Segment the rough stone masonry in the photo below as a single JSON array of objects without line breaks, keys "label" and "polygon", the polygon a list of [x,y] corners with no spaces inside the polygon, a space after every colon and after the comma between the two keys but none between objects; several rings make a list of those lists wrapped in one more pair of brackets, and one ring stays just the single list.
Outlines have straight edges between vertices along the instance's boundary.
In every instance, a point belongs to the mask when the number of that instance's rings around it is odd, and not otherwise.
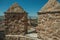
[{"label": "rough stone masonry", "polygon": [[37,26],[36,30],[38,34],[38,38],[39,38],[43,40],[60,40],[60,3],[56,0],[48,0],[48,1],[45,5],[38,13],[38,28]]},{"label": "rough stone masonry", "polygon": [[5,31],[6,35],[23,35],[27,33],[27,25],[28,27],[27,23],[28,25],[27,12],[25,12],[23,8],[16,3],[14,3],[7,11],[6,13],[5,11],[5,22],[6,30]]}]

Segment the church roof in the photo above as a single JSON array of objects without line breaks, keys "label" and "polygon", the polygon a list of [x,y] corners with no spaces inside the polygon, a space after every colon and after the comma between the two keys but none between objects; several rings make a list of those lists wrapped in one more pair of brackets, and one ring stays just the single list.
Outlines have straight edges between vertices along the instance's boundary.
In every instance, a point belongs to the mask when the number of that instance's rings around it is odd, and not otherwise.
[{"label": "church roof", "polygon": [[9,12],[21,12],[19,13],[24,12],[25,12],[23,8],[16,3],[15,3],[6,11]]},{"label": "church roof", "polygon": [[60,9],[60,3],[56,0],[48,0],[48,2],[43,6],[45,7],[41,7],[43,8],[38,12],[46,12],[55,11],[59,11]]}]

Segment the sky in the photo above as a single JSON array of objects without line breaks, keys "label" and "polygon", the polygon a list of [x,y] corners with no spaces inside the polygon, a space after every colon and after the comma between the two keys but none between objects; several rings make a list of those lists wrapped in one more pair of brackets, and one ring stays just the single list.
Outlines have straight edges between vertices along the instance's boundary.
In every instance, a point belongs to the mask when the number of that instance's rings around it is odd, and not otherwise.
[{"label": "sky", "polygon": [[[17,3],[27,12],[28,12],[28,15],[31,16],[37,16],[37,12],[49,1],[47,0],[0,0],[0,16],[3,16],[4,15],[4,11],[5,13],[9,7],[16,2]],[[59,1],[60,1],[60,0],[59,0]]]}]

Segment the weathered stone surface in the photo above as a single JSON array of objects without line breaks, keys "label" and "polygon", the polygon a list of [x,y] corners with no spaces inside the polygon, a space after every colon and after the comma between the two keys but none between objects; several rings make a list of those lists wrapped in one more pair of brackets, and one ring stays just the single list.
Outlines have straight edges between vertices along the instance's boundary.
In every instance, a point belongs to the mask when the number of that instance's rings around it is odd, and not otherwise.
[{"label": "weathered stone surface", "polygon": [[4,38],[6,38],[6,40],[41,40],[37,38],[28,37],[28,36],[16,35],[8,35]]},{"label": "weathered stone surface", "polygon": [[25,12],[23,8],[16,3],[15,3],[6,11],[9,12],[16,12],[17,13],[18,12],[23,13],[21,12]]},{"label": "weathered stone surface", "polygon": [[[38,18],[38,28],[37,26],[36,30],[38,34],[38,38],[42,39],[43,40],[60,40],[60,31],[59,33],[60,29],[60,6],[59,8],[60,4],[56,1],[58,0],[52,0],[54,1],[50,0],[49,0],[47,4],[43,7],[41,11],[39,11]],[[50,5],[51,4],[53,5]],[[49,10],[49,8],[50,8],[50,9]]]},{"label": "weathered stone surface", "polygon": [[[41,17],[39,14],[38,24],[39,22],[37,29],[38,34],[39,38],[45,39],[44,38],[46,37],[51,38],[55,37],[59,39],[60,38],[59,34],[60,36],[59,30],[60,32],[60,13],[52,13],[54,14],[47,13],[49,14],[41,14]],[[53,35],[54,35],[54,36],[53,37]]]},{"label": "weathered stone surface", "polygon": [[[55,7],[60,5],[60,2],[59,4],[58,0],[55,0],[51,1],[53,0],[48,0],[48,2],[43,6],[39,12],[47,12],[54,11],[55,8],[57,8]],[[60,7],[57,7],[59,8],[60,8]],[[56,9],[55,12],[56,11],[57,11]],[[59,11],[60,10],[58,10],[58,11]]]},{"label": "weathered stone surface", "polygon": [[[27,27],[28,25],[27,24],[28,24],[27,13],[22,11],[25,11],[17,4],[16,3],[10,7],[9,9],[7,10],[7,12],[5,12],[5,26],[8,26],[6,27],[6,31],[5,31],[6,32],[6,35],[10,34],[9,35],[20,35],[20,34],[23,35],[27,33]],[[14,10],[16,10],[15,12]],[[15,8],[16,8],[16,9]]]}]

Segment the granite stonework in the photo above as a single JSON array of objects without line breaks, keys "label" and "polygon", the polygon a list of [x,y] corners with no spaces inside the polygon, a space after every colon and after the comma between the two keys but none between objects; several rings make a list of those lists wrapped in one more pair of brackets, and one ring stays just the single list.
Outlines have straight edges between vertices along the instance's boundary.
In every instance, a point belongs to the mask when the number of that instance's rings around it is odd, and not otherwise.
[{"label": "granite stonework", "polygon": [[[35,30],[37,32],[36,34],[38,35],[38,37],[36,37],[37,39],[25,35],[27,33],[27,31],[30,31],[28,30],[28,25],[30,25],[28,24],[28,18],[27,17],[28,15],[27,15],[27,12],[24,11],[24,9],[16,3],[12,5],[7,11],[7,12],[5,12],[5,21],[4,22],[5,22],[5,38],[6,40],[60,40],[60,3],[57,0],[54,0],[52,1],[52,0],[48,0],[47,4],[38,12],[38,26],[36,27],[36,30]],[[21,36],[21,35],[23,35]],[[35,28],[34,29],[35,29]],[[20,35],[20,36],[19,35]],[[32,35],[33,36],[33,35]],[[39,39],[38,39],[39,38]]]},{"label": "granite stonework", "polygon": [[[16,3],[14,3],[7,11],[6,13],[5,11],[5,20],[6,32],[5,30],[6,35],[25,35],[27,32],[27,25],[28,27],[27,23],[28,25],[27,13]],[[19,10],[19,11],[18,12],[18,10]]]},{"label": "granite stonework", "polygon": [[16,35],[6,35],[5,39],[8,40],[38,40],[36,38],[28,37],[28,36]]},{"label": "granite stonework", "polygon": [[[60,4],[57,2],[57,0],[53,0],[54,1],[50,0],[47,2],[47,4],[43,7],[42,10],[38,12],[38,26],[37,26],[36,30],[38,34],[38,38],[43,40],[60,40]],[[56,3],[56,4],[53,4],[53,3]],[[53,4],[53,5],[50,4]],[[54,6],[53,5],[54,5]],[[47,8],[47,9],[46,9]]]},{"label": "granite stonework", "polygon": [[38,26],[37,30],[39,38],[45,39],[49,40],[46,38],[53,38],[54,40],[54,38],[58,40],[59,38],[60,40],[60,13],[45,13],[47,14],[42,14],[38,15]]}]

